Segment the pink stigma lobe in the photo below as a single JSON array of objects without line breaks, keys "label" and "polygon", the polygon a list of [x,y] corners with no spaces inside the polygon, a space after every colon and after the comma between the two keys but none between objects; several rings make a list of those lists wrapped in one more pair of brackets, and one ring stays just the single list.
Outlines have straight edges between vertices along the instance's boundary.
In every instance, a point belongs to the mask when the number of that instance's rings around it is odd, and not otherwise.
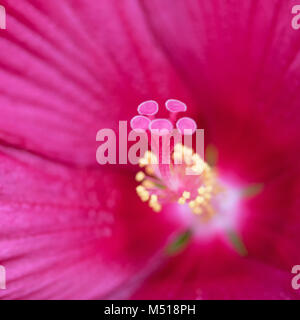
[{"label": "pink stigma lobe", "polygon": [[178,100],[172,99],[170,99],[166,101],[165,105],[168,111],[171,112],[177,113],[178,112],[185,112],[187,109],[187,105],[182,102]]},{"label": "pink stigma lobe", "polygon": [[186,117],[179,119],[176,124],[177,129],[179,130],[181,134],[185,134],[189,135],[194,133],[196,131],[197,127],[197,126],[194,120],[190,118]]},{"label": "pink stigma lobe", "polygon": [[155,115],[158,111],[159,108],[157,102],[153,101],[154,100],[150,100],[142,103],[138,106],[138,113],[142,115]]},{"label": "pink stigma lobe", "polygon": [[149,129],[149,126],[151,122],[147,117],[141,116],[136,116],[134,117],[133,117],[130,123],[131,127],[134,131],[145,131]]}]

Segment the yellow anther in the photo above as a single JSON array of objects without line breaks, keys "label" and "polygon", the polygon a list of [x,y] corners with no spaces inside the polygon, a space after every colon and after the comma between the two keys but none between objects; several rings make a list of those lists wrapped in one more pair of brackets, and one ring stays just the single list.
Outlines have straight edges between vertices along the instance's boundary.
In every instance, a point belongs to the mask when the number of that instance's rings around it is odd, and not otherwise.
[{"label": "yellow anther", "polygon": [[183,151],[183,145],[179,143],[177,143],[174,148],[174,151],[177,153],[182,153]]},{"label": "yellow anther", "polygon": [[205,199],[201,196],[197,196],[195,202],[196,200],[197,204],[202,204],[203,203]]},{"label": "yellow anther", "polygon": [[148,163],[148,161],[146,159],[142,158],[139,160],[139,166],[141,167],[145,167]]},{"label": "yellow anther", "polygon": [[184,191],[182,195],[183,198],[185,199],[189,199],[191,195],[190,192],[186,191]]},{"label": "yellow anther", "polygon": [[136,190],[138,194],[140,194],[145,191],[147,190],[142,186],[140,185],[136,187]]},{"label": "yellow anther", "polygon": [[173,157],[175,164],[182,164],[183,160],[182,152],[174,152]]},{"label": "yellow anther", "polygon": [[194,201],[190,201],[189,204],[190,208],[192,208],[192,209],[196,206],[196,202],[193,200]]},{"label": "yellow anther", "polygon": [[145,176],[145,174],[141,171],[139,171],[136,175],[136,181],[140,182],[144,180]]},{"label": "yellow anther", "polygon": [[189,158],[192,159],[193,153],[193,149],[189,148],[190,147],[183,146],[183,150],[184,156]]},{"label": "yellow anther", "polygon": [[[182,185],[187,185],[187,189],[183,189],[181,196],[178,194],[177,203],[183,205],[188,204],[194,214],[201,215],[201,221],[209,220],[215,213],[212,199],[217,193],[224,192],[217,182],[217,177],[214,169],[211,169],[209,165],[202,159],[200,155],[194,152],[192,148],[183,145],[179,143],[174,146],[174,151],[172,155],[174,162],[170,167],[171,176],[174,176],[175,186],[181,187],[181,178],[182,180]],[[145,169],[137,173],[135,179],[141,184],[135,189],[142,201],[147,202],[150,207],[156,212],[161,212],[163,203],[174,200],[174,190],[169,190],[168,186],[156,170],[154,165],[158,164],[157,156],[152,151],[146,151],[143,157],[139,160],[139,165]],[[195,183],[201,183],[197,190],[189,189],[195,187],[195,184],[189,185],[182,175],[184,170],[200,176],[198,181],[195,180]],[[194,196],[196,190],[197,194]]]},{"label": "yellow anther", "polygon": [[152,152],[148,150],[147,150],[144,155],[145,160],[146,159],[148,159],[152,156]]},{"label": "yellow anther", "polygon": [[191,157],[187,156],[184,154],[184,161],[186,165],[191,166],[193,163]]},{"label": "yellow anther", "polygon": [[[151,164],[158,164],[156,155],[150,151],[146,151],[144,157],[144,159],[146,163],[145,163],[146,165]],[[143,161],[142,163],[144,163]]]},{"label": "yellow anther", "polygon": [[148,201],[150,197],[149,192],[145,191],[140,195],[142,201],[144,202]]},{"label": "yellow anther", "polygon": [[201,186],[198,190],[198,193],[201,195],[205,193],[205,187]]},{"label": "yellow anther", "polygon": [[203,213],[203,211],[200,207],[197,207],[193,208],[193,213],[198,214],[198,215]]},{"label": "yellow anther", "polygon": [[203,172],[203,168],[201,164],[196,164],[192,166],[191,169],[191,171],[192,169],[195,173],[200,174]]},{"label": "yellow anther", "polygon": [[154,173],[154,169],[150,166],[146,166],[145,171],[148,175],[153,175]]},{"label": "yellow anther", "polygon": [[155,187],[155,185],[152,181],[148,180],[144,180],[142,183],[143,186],[148,189],[151,189]]},{"label": "yellow anther", "polygon": [[153,204],[158,202],[158,198],[157,195],[151,195],[150,200],[151,204],[152,202]]},{"label": "yellow anther", "polygon": [[192,157],[195,162],[200,161],[202,161],[201,157],[198,155],[200,154],[194,153]]},{"label": "yellow anther", "polygon": [[156,212],[160,212],[162,208],[160,204],[157,204],[153,206],[152,209]]},{"label": "yellow anther", "polygon": [[184,205],[186,203],[186,199],[182,197],[181,197],[178,199],[178,203],[182,205]]}]

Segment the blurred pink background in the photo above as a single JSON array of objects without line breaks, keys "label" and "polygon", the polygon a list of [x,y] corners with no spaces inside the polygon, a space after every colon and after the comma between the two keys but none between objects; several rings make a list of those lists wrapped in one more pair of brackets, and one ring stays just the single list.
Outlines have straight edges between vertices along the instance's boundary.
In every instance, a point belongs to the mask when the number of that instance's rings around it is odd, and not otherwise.
[{"label": "blurred pink background", "polygon": [[[0,31],[0,264],[6,268],[6,290],[0,290],[0,299],[299,299],[300,291],[292,288],[292,267],[300,263],[299,209],[300,179],[300,108],[299,86],[300,82],[300,31],[292,28],[292,7],[300,1],[266,0],[112,0],[51,0],[1,0],[7,14],[6,29]],[[203,225],[199,226],[199,235],[190,238],[185,249],[173,255],[166,255],[165,247],[185,231],[190,212],[181,212],[179,204],[169,203],[158,215],[136,196],[135,166],[100,166],[96,161],[96,132],[103,128],[117,129],[119,120],[130,121],[142,101],[153,99],[162,106],[170,97],[187,103],[189,114],[205,132],[205,145],[214,147],[218,156],[217,167],[221,176],[235,182],[238,188],[259,184],[263,185],[262,191],[253,197],[238,197],[232,217],[247,249],[247,256],[240,256],[228,242],[225,229],[207,233]]]}]

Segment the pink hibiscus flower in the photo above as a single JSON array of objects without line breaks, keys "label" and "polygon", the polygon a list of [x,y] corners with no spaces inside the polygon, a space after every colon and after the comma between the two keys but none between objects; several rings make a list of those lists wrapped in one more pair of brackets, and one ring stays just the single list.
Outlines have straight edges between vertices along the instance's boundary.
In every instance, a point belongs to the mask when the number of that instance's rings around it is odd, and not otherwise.
[{"label": "pink hibiscus flower", "polygon": [[[25,1],[3,0],[7,15],[7,29],[0,31],[0,218],[0,264],[6,268],[6,290],[0,290],[1,299],[299,299],[299,292],[291,287],[292,267],[300,263],[299,236],[300,153],[299,74],[300,58],[299,32],[291,27],[291,8],[298,1],[265,0],[249,1],[243,0],[221,1],[128,0],[102,1],[84,0],[54,1],[32,0]],[[207,223],[199,222],[188,206],[168,200],[157,213],[137,197],[135,175],[138,169],[134,166],[97,164],[95,157],[97,146],[95,139],[98,130],[104,128],[117,129],[119,120],[132,120],[141,101],[155,99],[161,107],[170,98],[184,101],[188,108],[188,116],[195,120],[199,128],[204,128],[208,162],[214,160],[218,171],[217,179],[231,195],[224,201],[217,201],[214,217]],[[193,232],[188,229],[192,220]]]}]

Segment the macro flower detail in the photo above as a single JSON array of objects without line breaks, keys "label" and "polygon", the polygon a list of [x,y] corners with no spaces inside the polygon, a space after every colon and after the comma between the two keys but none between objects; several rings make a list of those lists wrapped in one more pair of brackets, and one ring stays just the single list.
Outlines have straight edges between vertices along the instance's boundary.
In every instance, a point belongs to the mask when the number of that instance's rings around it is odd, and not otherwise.
[{"label": "macro flower detail", "polygon": [[[0,299],[178,299],[300,299],[299,280],[291,270],[300,264],[300,163],[300,94],[300,60],[299,31],[294,28],[296,14],[291,12],[294,2],[279,0],[118,0],[106,1],[84,0],[33,0],[27,1],[1,0],[6,13],[6,28],[0,31],[0,266],[6,281],[0,281]],[[137,157],[140,161],[128,162],[135,136],[149,136],[147,148]],[[113,144],[113,163],[97,161],[97,149]],[[113,140],[97,140],[97,132],[108,129],[113,134]],[[129,119],[133,134],[126,136]],[[197,150],[197,136],[204,150]],[[201,129],[205,134],[205,149],[202,143]]]},{"label": "macro flower detail", "polygon": [[[201,215],[202,220],[209,220],[215,213],[213,203],[215,196],[223,191],[217,181],[216,175],[213,169],[191,148],[186,146],[181,143],[169,143],[166,147],[161,141],[158,137],[170,134],[175,123],[178,130],[178,134],[181,139],[184,134],[192,134],[197,130],[197,125],[193,119],[185,117],[176,121],[177,112],[185,112],[187,109],[185,104],[177,100],[171,99],[166,102],[166,108],[170,112],[169,119],[157,119],[153,118],[152,121],[140,117],[139,127],[137,124],[137,117],[134,117],[131,122],[131,126],[133,130],[140,130],[146,132],[148,130],[152,133],[157,129],[155,134],[158,138],[153,151],[148,150],[139,162],[140,167],[144,168],[145,174],[142,170],[136,174],[136,180],[141,183],[136,189],[142,201],[149,201],[149,206],[155,211],[160,212],[163,205],[169,202],[177,202],[181,205],[188,204],[191,210],[194,214]],[[152,101],[146,101],[138,107],[139,114],[148,115],[152,115],[158,113],[158,104]],[[167,165],[163,162],[167,159]],[[151,139],[157,138],[152,135]],[[159,121],[159,125],[155,126]],[[149,110],[145,107],[148,106]]]},{"label": "macro flower detail", "polygon": [[[160,212],[166,204],[175,203],[189,209],[184,211],[186,215],[193,214],[198,216],[175,241],[176,244],[179,239],[184,239],[180,245],[184,246],[194,236],[198,234],[198,224],[208,224],[214,219],[220,220],[220,216],[233,215],[233,212],[224,212],[222,205],[228,203],[232,197],[225,186],[218,177],[216,168],[212,168],[198,153],[194,152],[193,148],[185,145],[178,141],[185,141],[185,135],[192,136],[197,129],[197,124],[192,118],[184,117],[177,120],[178,113],[187,111],[187,105],[173,98],[164,103],[169,113],[168,119],[156,119],[155,115],[159,110],[158,104],[153,100],[144,102],[138,106],[138,112],[143,115],[134,117],[131,121],[131,128],[138,132],[143,133],[151,138],[151,150],[147,150],[144,155],[139,161],[139,166],[144,170],[138,172],[135,177],[136,181],[140,183],[135,189],[142,202],[148,202],[149,207],[156,212]],[[235,249],[242,255],[247,254],[247,249],[233,227],[221,224],[223,231],[228,237]],[[238,202],[243,195],[240,191],[233,201]],[[178,244],[176,249],[182,249]],[[147,115],[151,116],[151,118],[144,117]],[[173,136],[174,142],[170,143]],[[177,250],[172,250],[173,255]],[[172,130],[176,126],[178,130]]]}]

